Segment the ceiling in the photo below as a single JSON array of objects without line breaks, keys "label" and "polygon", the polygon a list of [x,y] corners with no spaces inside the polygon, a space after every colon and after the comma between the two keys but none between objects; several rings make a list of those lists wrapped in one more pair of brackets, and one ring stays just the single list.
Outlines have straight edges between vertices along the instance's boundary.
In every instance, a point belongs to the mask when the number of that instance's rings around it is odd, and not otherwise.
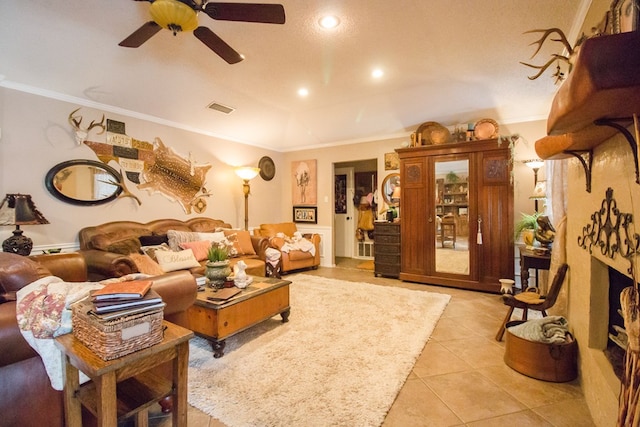
[{"label": "ceiling", "polygon": [[[174,36],[164,29],[137,49],[121,47],[117,44],[149,19],[149,2],[125,0],[0,1],[0,86],[41,94],[116,113],[120,113],[281,152],[328,145],[406,136],[425,120],[450,125],[491,118],[502,124],[546,119],[556,87],[550,71],[533,81],[526,78],[533,72],[518,61],[546,62],[551,53],[561,53],[559,43],[547,42],[539,54],[530,60],[538,34],[523,34],[526,30],[556,27],[563,29],[572,43],[576,39],[590,0],[283,0],[287,23],[281,25],[218,21],[200,13],[199,24],[209,27],[247,59],[233,66],[226,63],[188,32]],[[317,22],[325,12],[339,16],[342,25],[332,31],[322,30]],[[237,109],[228,115],[205,108],[214,101]],[[370,76],[374,67],[381,67],[386,74],[377,81]],[[298,97],[297,90],[304,85],[310,92],[306,98]]]}]

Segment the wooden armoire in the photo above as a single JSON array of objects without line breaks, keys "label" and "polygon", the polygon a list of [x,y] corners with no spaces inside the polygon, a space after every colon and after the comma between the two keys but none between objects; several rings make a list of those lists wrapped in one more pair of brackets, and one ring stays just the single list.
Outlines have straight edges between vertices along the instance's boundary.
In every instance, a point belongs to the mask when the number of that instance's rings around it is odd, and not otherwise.
[{"label": "wooden armoire", "polygon": [[514,278],[513,203],[513,189],[511,173],[511,154],[508,142],[500,142],[497,138],[457,143],[424,146],[399,149],[401,197],[400,205],[401,245],[401,259],[400,280],[448,286],[482,291],[499,292],[500,288],[499,278]]}]

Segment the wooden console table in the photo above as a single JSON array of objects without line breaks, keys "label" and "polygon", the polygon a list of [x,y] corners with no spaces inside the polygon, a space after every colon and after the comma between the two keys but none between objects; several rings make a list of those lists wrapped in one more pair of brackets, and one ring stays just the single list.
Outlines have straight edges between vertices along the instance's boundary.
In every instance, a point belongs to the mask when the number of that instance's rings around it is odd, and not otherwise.
[{"label": "wooden console table", "polygon": [[[82,426],[81,404],[96,416],[100,427],[117,427],[118,421],[136,415],[136,426],[148,426],[148,407],[169,395],[173,395],[173,426],[187,427],[187,381],[189,342],[194,332],[165,321],[163,340],[157,344],[114,360],[105,361],[100,358],[70,333],[55,339],[56,346],[65,354],[65,377],[64,396],[66,427]],[[148,371],[152,368],[168,361],[173,361],[173,377],[171,381]],[[82,385],[79,384],[79,370],[86,374],[92,381]]]},{"label": "wooden console table", "polygon": [[538,288],[538,270],[549,270],[550,266],[551,258],[549,253],[543,255],[541,254],[537,254],[533,251],[521,246],[519,249],[520,255],[521,283],[522,291],[526,290],[528,286],[529,274],[529,269],[536,269],[536,282],[535,287]]}]

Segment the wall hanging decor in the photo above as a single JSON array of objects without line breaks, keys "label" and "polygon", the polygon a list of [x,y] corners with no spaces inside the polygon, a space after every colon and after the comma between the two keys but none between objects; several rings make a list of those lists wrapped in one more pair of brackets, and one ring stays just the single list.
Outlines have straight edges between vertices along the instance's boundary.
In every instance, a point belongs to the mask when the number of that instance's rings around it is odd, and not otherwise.
[{"label": "wall hanging decor", "polygon": [[582,236],[578,236],[578,243],[580,247],[587,250],[592,254],[594,246],[599,249],[602,255],[614,260],[617,254],[630,261],[628,273],[633,273],[633,257],[637,254],[640,247],[640,235],[633,232],[633,214],[620,212],[618,208],[617,203],[613,196],[613,188],[608,188],[604,199],[599,210],[595,211],[591,216],[591,223],[584,226]]},{"label": "wall hanging decor", "polygon": [[305,160],[303,161],[296,161],[292,162],[292,205],[317,205],[317,160]]},{"label": "wall hanging decor", "polygon": [[127,189],[126,180],[135,183],[138,189],[145,190],[152,194],[159,193],[172,201],[177,201],[188,215],[193,211],[203,213],[207,205],[205,198],[211,195],[204,186],[206,175],[212,165],[207,164],[198,164],[191,158],[191,154],[186,158],[178,154],[171,148],[165,145],[159,137],[155,138],[153,143],[135,139],[125,134],[125,127],[124,123],[111,120],[107,120],[106,142],[84,141],[82,142],[93,151],[101,162],[107,164],[114,160],[120,167],[123,174],[119,184],[123,190],[121,196],[133,197],[140,205],[140,200]]}]

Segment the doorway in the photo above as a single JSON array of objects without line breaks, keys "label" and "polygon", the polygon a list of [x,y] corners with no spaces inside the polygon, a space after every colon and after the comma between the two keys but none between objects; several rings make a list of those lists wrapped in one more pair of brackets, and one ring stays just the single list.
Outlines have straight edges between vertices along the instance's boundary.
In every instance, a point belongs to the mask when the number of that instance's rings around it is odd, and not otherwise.
[{"label": "doorway", "polygon": [[373,259],[373,237],[372,228],[377,206],[375,199],[377,184],[377,159],[371,159],[358,161],[334,163],[334,228],[334,252],[336,260],[335,265],[338,259],[342,260],[357,259]]}]

